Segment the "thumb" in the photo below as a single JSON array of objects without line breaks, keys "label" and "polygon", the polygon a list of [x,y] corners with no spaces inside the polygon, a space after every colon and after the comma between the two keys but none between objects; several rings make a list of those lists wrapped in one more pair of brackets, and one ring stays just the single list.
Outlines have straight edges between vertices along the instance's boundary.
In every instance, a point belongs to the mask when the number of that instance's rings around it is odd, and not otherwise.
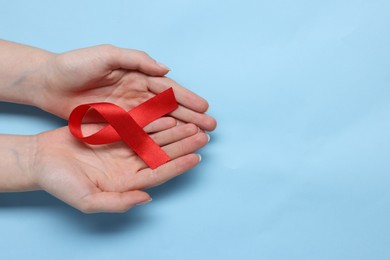
[{"label": "thumb", "polygon": [[147,203],[151,201],[151,197],[147,193],[142,191],[136,190],[137,191],[117,192],[100,192],[88,195],[81,200],[78,209],[85,213],[111,212],[124,212],[135,206]]},{"label": "thumb", "polygon": [[[137,50],[121,48],[109,45],[109,47],[107,48],[109,60],[109,65],[114,67],[112,69],[121,69],[119,68],[130,70],[136,70],[151,76],[163,76],[168,73],[170,69],[166,65],[159,63],[149,56],[146,52]],[[107,47],[106,45],[102,47]]]}]

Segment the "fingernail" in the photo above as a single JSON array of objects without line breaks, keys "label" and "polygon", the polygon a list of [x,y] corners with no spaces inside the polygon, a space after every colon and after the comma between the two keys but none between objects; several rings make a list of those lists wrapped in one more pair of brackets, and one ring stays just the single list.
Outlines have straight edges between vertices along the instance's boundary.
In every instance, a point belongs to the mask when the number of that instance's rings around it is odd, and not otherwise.
[{"label": "fingernail", "polygon": [[166,70],[170,71],[170,68],[165,65],[161,63],[158,63],[157,61],[157,65]]},{"label": "fingernail", "polygon": [[203,157],[199,154],[197,154],[199,158],[199,162],[201,162],[202,158]]},{"label": "fingernail", "polygon": [[147,200],[136,204],[136,206],[138,206],[146,204],[152,201],[152,198],[151,198]]},{"label": "fingernail", "polygon": [[206,134],[208,139],[207,143],[208,141],[209,143],[211,138],[209,134]]}]

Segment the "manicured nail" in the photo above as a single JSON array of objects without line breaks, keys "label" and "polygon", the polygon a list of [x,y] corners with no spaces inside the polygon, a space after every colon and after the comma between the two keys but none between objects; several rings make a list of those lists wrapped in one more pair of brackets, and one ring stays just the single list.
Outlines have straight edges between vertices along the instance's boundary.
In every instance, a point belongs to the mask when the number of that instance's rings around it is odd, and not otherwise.
[{"label": "manicured nail", "polygon": [[197,154],[199,158],[199,162],[201,162],[202,158],[203,157],[199,154]]},{"label": "manicured nail", "polygon": [[209,134],[206,134],[208,139],[207,143],[208,141],[209,143],[211,138]]},{"label": "manicured nail", "polygon": [[161,63],[158,63],[157,61],[157,65],[166,70],[170,71],[170,68],[165,65]]},{"label": "manicured nail", "polygon": [[136,206],[138,206],[146,204],[152,201],[152,198],[151,198],[147,200],[136,204]]}]

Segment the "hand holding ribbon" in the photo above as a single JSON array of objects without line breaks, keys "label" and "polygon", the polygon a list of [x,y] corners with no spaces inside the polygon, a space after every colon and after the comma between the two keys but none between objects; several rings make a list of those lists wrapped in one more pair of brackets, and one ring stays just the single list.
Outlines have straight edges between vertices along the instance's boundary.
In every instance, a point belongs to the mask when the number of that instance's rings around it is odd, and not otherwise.
[{"label": "hand holding ribbon", "polygon": [[[165,91],[148,100],[135,108],[127,112],[118,106],[111,103],[98,103],[84,104],[77,107],[73,110],[69,118],[69,128],[71,133],[77,138],[89,144],[104,144],[122,140],[151,168],[154,169],[170,160],[169,156],[154,142],[142,128],[153,121],[175,110],[178,106],[172,88],[170,88]],[[81,130],[82,120],[89,109],[94,109],[110,124],[93,135],[84,137]]]}]

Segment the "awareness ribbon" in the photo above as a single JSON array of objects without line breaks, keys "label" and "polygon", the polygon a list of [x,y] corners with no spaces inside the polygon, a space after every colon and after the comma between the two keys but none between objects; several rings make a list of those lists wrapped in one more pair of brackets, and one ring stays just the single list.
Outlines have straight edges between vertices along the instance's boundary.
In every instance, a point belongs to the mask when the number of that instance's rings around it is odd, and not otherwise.
[{"label": "awareness ribbon", "polygon": [[[105,144],[115,142],[121,140],[125,142],[150,168],[154,169],[171,160],[169,156],[152,139],[142,128],[153,121],[171,112],[177,108],[178,104],[175,98],[172,87],[166,90],[127,112],[122,108],[114,104],[105,102],[87,104],[83,104],[75,108],[70,115],[68,123],[70,132],[77,138],[89,144],[97,145],[98,144]],[[82,121],[89,109],[93,109],[101,115],[106,120],[109,125],[89,136],[84,137],[81,128]]]}]

